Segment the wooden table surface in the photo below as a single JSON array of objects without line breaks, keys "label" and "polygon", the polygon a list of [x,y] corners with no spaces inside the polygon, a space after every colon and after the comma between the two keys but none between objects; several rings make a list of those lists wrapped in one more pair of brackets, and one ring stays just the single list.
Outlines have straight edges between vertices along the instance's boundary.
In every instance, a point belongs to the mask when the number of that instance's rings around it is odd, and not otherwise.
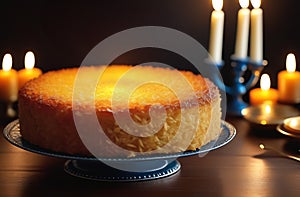
[{"label": "wooden table surface", "polygon": [[[270,152],[260,150],[258,146],[261,142],[297,155],[298,146],[300,147],[300,143],[294,139],[281,135],[271,128],[266,129],[259,127],[253,125],[241,118],[231,117],[227,117],[227,121],[236,127],[237,131],[236,137],[227,145],[219,149],[210,152],[202,158],[197,155],[178,159],[181,164],[181,170],[174,175],[165,178],[149,181],[121,183],[111,182],[100,182],[87,180],[71,176],[64,171],[64,164],[66,160],[57,158],[40,155],[23,150],[12,145],[1,136],[0,141],[0,196],[53,196],[57,195],[62,196],[176,196],[270,196],[300,196],[300,163],[290,159],[284,158]],[[2,132],[4,125],[1,125]]]}]

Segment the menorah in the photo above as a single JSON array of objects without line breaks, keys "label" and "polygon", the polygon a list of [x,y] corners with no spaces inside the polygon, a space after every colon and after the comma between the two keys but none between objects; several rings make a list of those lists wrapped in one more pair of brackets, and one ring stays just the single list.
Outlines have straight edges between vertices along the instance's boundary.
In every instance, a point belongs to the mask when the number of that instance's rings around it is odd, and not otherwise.
[{"label": "menorah", "polygon": [[[263,69],[267,64],[267,63],[266,59],[260,62],[257,62],[253,61],[249,58],[240,59],[242,58],[236,58],[235,56],[231,56],[231,66],[233,70],[234,76],[232,84],[230,86],[226,85],[225,84],[225,89],[226,93],[231,97],[228,100],[228,105],[227,110],[228,114],[239,116],[242,116],[242,110],[249,106],[248,105],[243,99],[243,95],[245,95],[249,89],[255,85],[259,79],[261,73]],[[246,81],[245,79],[245,75],[246,71],[249,71],[250,75],[247,79]],[[216,65],[220,69],[224,66],[224,62],[221,63]]]}]

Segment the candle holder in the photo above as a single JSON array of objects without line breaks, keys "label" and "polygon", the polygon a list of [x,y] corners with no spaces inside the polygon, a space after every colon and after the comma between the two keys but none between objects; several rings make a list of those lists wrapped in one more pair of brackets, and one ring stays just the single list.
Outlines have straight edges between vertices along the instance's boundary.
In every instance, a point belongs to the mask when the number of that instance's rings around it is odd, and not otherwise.
[{"label": "candle holder", "polygon": [[[232,115],[241,116],[242,116],[242,110],[249,106],[248,105],[242,98],[245,93],[252,87],[256,84],[263,69],[267,64],[267,63],[266,59],[260,62],[256,62],[252,61],[248,58],[243,59],[235,57],[236,56],[231,56],[231,66],[233,70],[234,74],[233,82],[231,86],[229,86],[225,85],[225,89],[227,94],[229,95],[228,102],[227,112]],[[244,77],[247,70],[249,71],[250,75],[246,81]],[[223,61],[222,63],[216,65],[220,70],[224,65]]]}]

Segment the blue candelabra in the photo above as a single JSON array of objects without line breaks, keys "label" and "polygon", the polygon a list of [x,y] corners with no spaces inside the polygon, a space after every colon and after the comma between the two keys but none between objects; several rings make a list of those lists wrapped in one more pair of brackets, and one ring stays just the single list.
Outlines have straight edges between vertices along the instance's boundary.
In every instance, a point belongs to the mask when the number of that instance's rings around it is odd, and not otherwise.
[{"label": "blue candelabra", "polygon": [[[229,97],[228,100],[228,105],[227,110],[228,114],[234,115],[237,116],[242,116],[242,110],[247,107],[248,107],[248,104],[242,99],[243,95],[245,95],[248,90],[256,84],[265,65],[266,66],[267,65],[267,61],[265,60],[258,62],[251,61],[250,58],[241,59],[234,56],[232,56],[231,59],[231,66],[233,70],[234,76],[233,83],[229,86],[225,85],[225,90]],[[245,74],[247,70],[249,71],[250,75],[245,81]],[[217,64],[217,66],[220,70],[224,65],[224,63],[220,63],[222,64]]]}]

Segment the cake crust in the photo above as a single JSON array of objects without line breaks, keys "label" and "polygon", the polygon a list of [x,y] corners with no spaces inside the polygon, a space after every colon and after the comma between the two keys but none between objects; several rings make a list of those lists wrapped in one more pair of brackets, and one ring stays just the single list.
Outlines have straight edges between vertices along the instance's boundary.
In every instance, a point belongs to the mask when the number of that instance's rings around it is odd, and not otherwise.
[{"label": "cake crust", "polygon": [[[163,153],[169,153],[188,150],[195,150],[210,141],[216,139],[221,131],[220,127],[221,123],[220,95],[217,87],[207,79],[187,71],[180,71],[180,73],[191,86],[196,96],[196,101],[191,99],[190,95],[185,93],[185,87],[180,84],[173,79],[178,71],[162,68],[157,68],[149,66],[135,66],[135,72],[129,73],[133,66],[115,65],[110,67],[98,66],[85,67],[81,70],[85,79],[81,87],[84,87],[89,84],[88,78],[104,69],[94,93],[95,105],[91,107],[90,103],[86,101],[89,94],[84,92],[86,88],[82,88],[78,106],[76,113],[83,115],[95,109],[98,120],[108,140],[100,142],[94,146],[101,150],[97,156],[102,157],[134,156],[138,153],[148,153],[165,146]],[[54,151],[85,156],[91,156],[91,152],[84,144],[74,122],[74,86],[78,72],[78,68],[70,68],[56,71],[50,71],[27,83],[19,92],[19,117],[21,133],[24,139],[35,145]],[[164,107],[167,115],[162,127],[153,135],[147,137],[130,135],[116,122],[113,112],[121,114],[128,110],[133,121],[141,125],[147,125],[151,120],[149,109],[157,104]],[[150,83],[144,84],[132,91],[128,101],[124,95],[130,90],[129,85],[140,78],[147,81],[153,75],[167,84],[174,83],[178,88],[179,93],[173,91],[166,86],[156,83]],[[168,148],[168,143],[177,133],[179,126],[194,131],[188,145],[184,144],[182,139],[189,138],[185,132],[177,136],[178,140]],[[131,153],[124,155],[110,146],[112,143]],[[117,94],[117,102],[113,103],[112,99]],[[178,98],[178,94],[182,95],[180,101]],[[193,115],[196,109],[198,115]],[[120,84],[120,78],[124,79]],[[91,132],[87,129],[87,135]]]}]

